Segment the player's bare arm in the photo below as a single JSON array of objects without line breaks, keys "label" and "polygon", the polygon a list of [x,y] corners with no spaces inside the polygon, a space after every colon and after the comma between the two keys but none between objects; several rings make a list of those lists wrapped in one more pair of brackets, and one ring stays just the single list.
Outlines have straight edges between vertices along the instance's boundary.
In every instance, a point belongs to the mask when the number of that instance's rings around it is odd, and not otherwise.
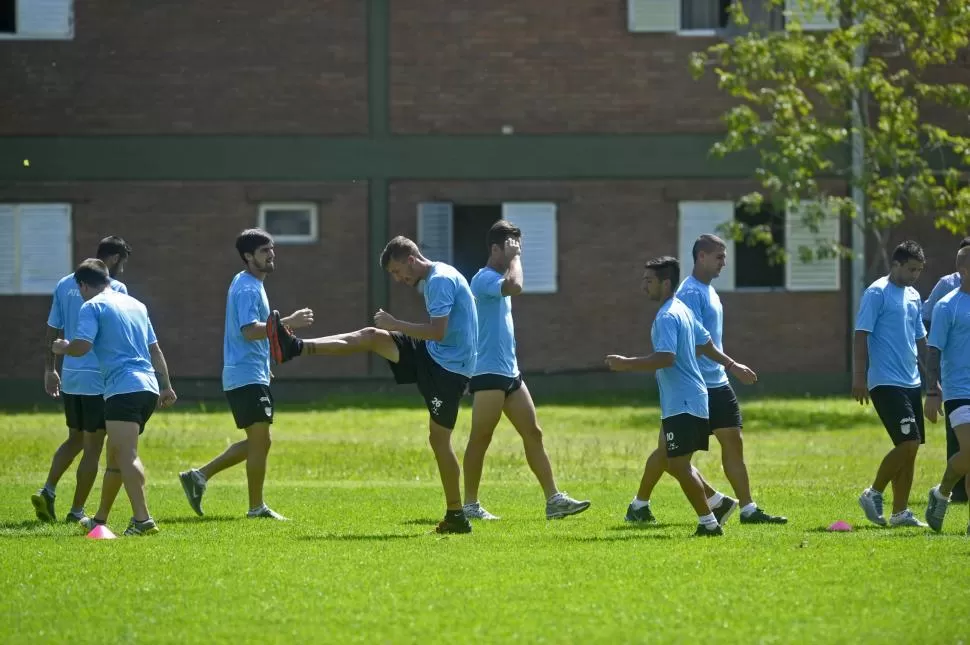
[{"label": "player's bare arm", "polygon": [[51,346],[51,350],[54,354],[61,355],[66,355],[74,357],[79,357],[88,353],[92,347],[92,343],[86,340],[76,339],[69,342],[62,338],[54,340]]},{"label": "player's bare arm", "polygon": [[925,367],[927,388],[924,406],[924,412],[926,419],[933,423],[937,422],[942,405],[942,395],[940,381],[940,371],[941,359],[940,350],[931,346],[926,346],[926,360]]},{"label": "player's bare arm", "polygon": [[63,330],[48,326],[47,325],[45,343],[45,373],[44,377],[45,391],[51,396],[57,398],[60,394],[60,377],[57,371],[57,362],[56,355],[52,350],[53,342],[62,336]]},{"label": "player's bare arm", "polygon": [[520,241],[509,237],[505,242],[504,250],[507,261],[508,267],[503,277],[502,290],[502,296],[516,296],[522,293],[524,282],[524,276],[521,263],[521,248]]},{"label": "player's bare arm", "polygon": [[[313,311],[308,308],[303,308],[286,317],[280,319],[281,322],[292,329],[299,329],[311,326],[314,322]],[[249,341],[254,341],[265,340],[267,337],[266,326],[265,322],[256,322],[242,327],[241,331],[244,338]]]},{"label": "player's bare arm", "polygon": [[852,397],[861,404],[867,404],[869,400],[869,395],[866,380],[866,374],[868,366],[868,338],[869,332],[857,330],[853,337],[853,349],[854,363],[852,385]]},{"label": "player's bare arm", "polygon": [[917,359],[920,367],[925,374],[928,366],[927,363],[927,353],[928,349],[927,338],[924,338],[917,340]]},{"label": "player's bare arm", "polygon": [[608,355],[605,360],[607,365],[611,371],[654,371],[672,366],[675,361],[675,354],[668,352],[654,352],[647,356],[643,357],[628,357],[620,355]]},{"label": "player's bare arm", "polygon": [[149,346],[151,361],[157,376],[160,388],[158,407],[167,407],[175,403],[177,399],[176,394],[172,386],[166,360],[157,342]]},{"label": "player's bare arm", "polygon": [[707,357],[725,367],[727,371],[740,380],[744,385],[750,385],[757,382],[757,376],[755,372],[748,367],[739,363],[718,349],[710,339],[705,344],[697,346],[697,354]]},{"label": "player's bare arm", "polygon": [[427,323],[413,323],[397,319],[380,308],[374,315],[374,323],[377,328],[393,332],[399,332],[416,339],[423,340],[441,341],[446,335],[449,316],[434,317]]}]

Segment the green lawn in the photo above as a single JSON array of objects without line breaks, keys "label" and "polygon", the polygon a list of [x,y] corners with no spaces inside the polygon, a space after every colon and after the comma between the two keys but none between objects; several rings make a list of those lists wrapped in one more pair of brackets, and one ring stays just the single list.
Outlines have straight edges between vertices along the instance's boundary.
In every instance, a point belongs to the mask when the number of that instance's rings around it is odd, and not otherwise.
[{"label": "green lawn", "polygon": [[[546,522],[542,494],[525,464],[516,432],[503,421],[487,459],[481,501],[503,521],[476,525],[472,535],[439,537],[429,532],[444,510],[442,496],[426,436],[426,416],[414,398],[346,398],[314,408],[279,408],[266,499],[293,522],[247,521],[244,468],[224,473],[210,483],[202,520],[189,510],[175,474],[188,466],[198,466],[239,436],[225,408],[204,410],[191,403],[155,416],[143,438],[142,454],[148,473],[150,507],[163,532],[151,538],[87,541],[76,527],[35,523],[28,496],[43,483],[51,454],[65,432],[57,413],[8,413],[0,416],[0,487],[0,641],[21,643],[266,641],[327,642],[806,642],[958,643],[970,640],[967,602],[952,603],[954,593],[966,593],[970,556],[966,505],[953,506],[942,536],[914,529],[890,530],[866,526],[855,500],[890,444],[872,411],[845,400],[749,401],[746,405],[747,456],[757,502],[792,519],[786,527],[741,527],[733,517],[723,539],[690,539],[697,520],[673,480],[663,480],[652,501],[661,526],[635,529],[621,519],[636,489],[643,460],[656,443],[658,411],[626,398],[539,403],[548,448],[561,488],[594,504],[584,516]],[[929,443],[919,458],[912,507],[922,517],[926,493],[943,466],[943,427],[931,425]],[[695,461],[720,489],[729,492],[714,446]],[[73,468],[58,487],[58,515],[66,513],[73,490]],[[122,493],[109,524],[120,534],[130,510]],[[455,444],[461,454],[470,418],[467,405],[460,418]],[[854,533],[832,534],[823,529],[839,518],[856,525]],[[98,485],[87,508],[96,507]]]}]

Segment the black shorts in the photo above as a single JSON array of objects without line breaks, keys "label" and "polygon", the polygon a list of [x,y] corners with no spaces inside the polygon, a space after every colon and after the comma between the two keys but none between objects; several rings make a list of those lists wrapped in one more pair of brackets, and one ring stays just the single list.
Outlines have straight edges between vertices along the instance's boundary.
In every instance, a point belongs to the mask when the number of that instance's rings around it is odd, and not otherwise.
[{"label": "black shorts", "polygon": [[79,395],[62,393],[67,428],[88,432],[94,432],[105,429],[105,403],[103,395]]},{"label": "black shorts", "polygon": [[391,335],[399,351],[399,359],[397,363],[388,361],[397,384],[415,383],[423,397],[432,419],[439,425],[452,430],[456,424],[460,401],[465,392],[469,382],[467,377],[447,370],[434,361],[428,352],[425,340],[416,339],[394,331]]},{"label": "black shorts", "polygon": [[715,429],[743,428],[741,411],[734,391],[730,384],[708,389],[709,419],[709,427],[712,434]]},{"label": "black shorts", "polygon": [[248,384],[225,392],[231,411],[238,429],[246,429],[258,423],[273,424],[274,400],[269,386],[261,384]]},{"label": "black shorts", "polygon": [[[950,415],[955,411],[961,408],[970,406],[970,399],[952,399],[954,400],[944,401],[944,407],[945,419],[949,432],[955,434],[952,424],[950,420]],[[959,421],[963,421],[963,419],[959,419]]]},{"label": "black shorts", "polygon": [[917,441],[921,444],[925,443],[924,419],[920,387],[908,388],[893,386],[878,386],[870,390],[870,398],[876,411],[895,446],[907,441]]},{"label": "black shorts", "polygon": [[481,374],[472,377],[469,384],[469,392],[474,393],[480,391],[499,390],[504,391],[506,398],[521,388],[523,383],[521,375],[512,377],[496,374]]},{"label": "black shorts", "polygon": [[143,432],[148,421],[157,407],[159,396],[153,392],[145,391],[114,395],[106,399],[104,407],[106,421],[119,421],[135,423],[139,425],[139,435]]},{"label": "black shorts", "polygon": [[708,419],[701,418],[687,413],[683,413],[662,419],[662,429],[668,457],[675,457],[684,456],[700,450],[708,451],[710,431]]}]

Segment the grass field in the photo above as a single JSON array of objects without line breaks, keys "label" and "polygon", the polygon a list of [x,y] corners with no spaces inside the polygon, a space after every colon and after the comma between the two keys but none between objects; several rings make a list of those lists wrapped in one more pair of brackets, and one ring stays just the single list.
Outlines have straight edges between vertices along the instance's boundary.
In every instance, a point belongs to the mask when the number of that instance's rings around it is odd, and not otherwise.
[{"label": "grass field", "polygon": [[[51,454],[65,432],[56,412],[0,415],[0,487],[0,638],[5,642],[417,642],[693,642],[970,643],[967,601],[952,602],[954,592],[966,593],[970,560],[966,505],[953,506],[942,536],[914,529],[889,530],[866,526],[855,500],[890,443],[872,411],[846,400],[749,401],[745,404],[747,453],[756,499],[770,511],[790,516],[787,527],[743,527],[732,517],[723,539],[689,539],[697,520],[672,479],[663,480],[652,501],[661,525],[644,529],[623,524],[622,515],[637,486],[644,458],[656,443],[658,409],[627,399],[539,403],[546,442],[561,488],[594,504],[586,514],[556,522],[546,522],[541,491],[526,467],[516,432],[503,421],[486,462],[481,501],[503,521],[476,525],[472,535],[441,537],[429,533],[443,511],[443,501],[417,397],[385,398],[369,404],[366,398],[349,398],[312,408],[278,409],[266,501],[293,522],[247,521],[244,467],[225,472],[211,482],[204,503],[208,515],[197,519],[187,505],[175,474],[188,466],[198,466],[239,436],[227,411],[188,404],[153,417],[141,448],[149,479],[148,500],[163,533],[149,538],[89,541],[74,526],[37,524],[28,497],[43,483]],[[943,462],[943,427],[930,426],[928,444],[918,460],[912,507],[922,517],[926,491],[939,476]],[[695,462],[721,490],[729,492],[714,446]],[[58,515],[67,512],[73,487],[73,468],[58,487]],[[131,511],[122,493],[109,524],[120,534]],[[460,417],[454,443],[461,454],[470,417],[467,405]],[[824,528],[839,518],[857,526],[852,534],[827,533]],[[96,507],[98,485],[87,508]]]}]

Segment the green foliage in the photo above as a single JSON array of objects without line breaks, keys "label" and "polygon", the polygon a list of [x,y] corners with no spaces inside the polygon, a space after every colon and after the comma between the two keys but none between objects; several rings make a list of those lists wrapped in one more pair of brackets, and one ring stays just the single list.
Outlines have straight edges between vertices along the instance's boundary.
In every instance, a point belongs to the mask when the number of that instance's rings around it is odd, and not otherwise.
[{"label": "green foliage", "polygon": [[[696,78],[713,69],[721,89],[739,101],[724,117],[728,132],[712,152],[719,156],[754,148],[761,157],[756,176],[764,189],[743,199],[753,207],[765,200],[781,205],[811,200],[820,206],[801,211],[801,221],[817,232],[820,219],[834,213],[873,236],[878,248],[885,250],[888,231],[908,217],[931,217],[937,226],[962,236],[970,226],[970,195],[965,172],[970,163],[970,122],[970,89],[964,84],[945,82],[946,67],[959,64],[970,43],[970,4],[965,0],[803,0],[796,12],[786,12],[785,30],[771,30],[747,18],[746,7],[762,14],[784,10],[785,0],[769,0],[766,7],[752,7],[757,0],[737,0],[732,10],[738,36],[692,55],[690,65]],[[946,111],[962,123],[963,133],[954,133],[924,117],[927,110]],[[801,250],[804,257],[850,253],[838,240],[820,240],[817,248]],[[824,180],[841,179],[862,192],[867,206],[861,213],[853,200]],[[798,15],[840,19],[841,27],[831,30],[809,30]],[[775,244],[761,232],[735,226],[731,233],[752,243]],[[854,169],[850,151],[855,141],[864,145],[861,163]]]}]

